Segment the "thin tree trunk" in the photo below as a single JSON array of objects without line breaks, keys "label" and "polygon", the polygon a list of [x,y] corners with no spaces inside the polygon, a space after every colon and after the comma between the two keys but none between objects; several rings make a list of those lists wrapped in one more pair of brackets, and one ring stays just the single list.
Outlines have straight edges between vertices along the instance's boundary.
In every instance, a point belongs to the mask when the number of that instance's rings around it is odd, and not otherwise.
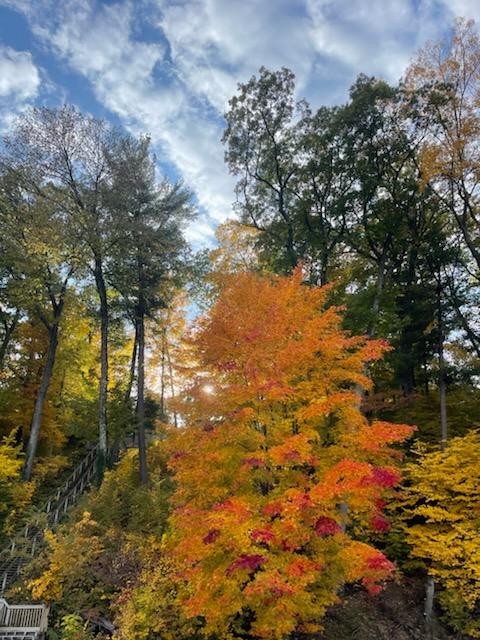
[{"label": "thin tree trunk", "polygon": [[97,291],[99,296],[100,304],[101,343],[100,350],[100,368],[98,421],[99,433],[99,449],[97,459],[97,482],[100,484],[102,480],[105,468],[107,457],[107,402],[108,380],[108,324],[109,320],[107,295],[102,262],[100,258],[96,258],[94,272]]},{"label": "thin tree trunk", "polygon": [[127,405],[130,399],[134,381],[135,377],[135,372],[137,357],[138,340],[137,329],[137,324],[135,321],[135,332],[131,358],[130,365],[129,377],[127,387],[125,391],[124,398],[124,403]]},{"label": "thin tree trunk", "polygon": [[144,312],[142,303],[140,303],[137,315],[138,362],[137,393],[137,404],[136,408],[137,418],[138,441],[140,474],[141,484],[148,485],[148,472],[146,452],[145,431],[145,373],[144,369],[145,365],[145,339]]},{"label": "thin tree trunk", "polygon": [[36,399],[32,418],[30,426],[29,440],[27,446],[25,463],[23,468],[22,477],[24,481],[30,481],[32,474],[33,466],[36,454],[41,427],[42,415],[53,372],[58,343],[59,325],[60,318],[63,306],[62,301],[56,310],[56,316],[52,324],[49,329],[49,341],[45,366],[43,370],[40,385]]},{"label": "thin tree trunk", "polygon": [[[135,334],[130,363],[130,367],[127,387],[124,394],[123,401],[126,409],[128,406],[130,401],[133,384],[135,377],[135,370],[137,358],[137,333],[136,322],[135,325]],[[117,434],[108,452],[108,463],[110,467],[119,459],[121,438],[119,433]]]},{"label": "thin tree trunk", "polygon": [[422,361],[424,376],[424,390],[426,395],[428,396],[430,391],[429,386],[428,366],[427,361],[427,356],[425,346],[424,347],[422,357]]},{"label": "thin tree trunk", "polygon": [[447,392],[446,383],[444,349],[444,326],[441,299],[441,285],[439,281],[437,292],[438,331],[439,329],[438,347],[439,369],[439,381],[438,385],[439,389],[440,417],[440,426],[441,446],[442,450],[446,449],[448,437],[447,411],[446,396]]},{"label": "thin tree trunk", "polygon": [[425,597],[424,614],[425,624],[427,635],[427,637],[432,638],[432,630],[433,612],[435,589],[435,584],[434,580],[432,576],[427,576]]},{"label": "thin tree trunk", "polygon": [[166,415],[165,414],[165,371],[166,349],[166,329],[162,327],[162,340],[161,363],[161,377],[160,382],[161,386],[160,399],[160,407],[162,420],[165,420]]},{"label": "thin tree trunk", "polygon": [[446,400],[446,396],[447,390],[446,390],[445,367],[443,343],[443,336],[439,344],[439,390],[440,414],[441,449],[445,449],[447,445],[448,437],[447,407]]},{"label": "thin tree trunk", "polygon": [[[168,343],[166,342],[165,349],[166,347],[166,353],[169,370],[170,385],[171,397],[173,398],[175,394],[173,379],[173,369],[172,365],[169,351],[168,347]],[[176,411],[173,412],[174,420],[174,425],[177,429],[178,425],[178,420]]]}]

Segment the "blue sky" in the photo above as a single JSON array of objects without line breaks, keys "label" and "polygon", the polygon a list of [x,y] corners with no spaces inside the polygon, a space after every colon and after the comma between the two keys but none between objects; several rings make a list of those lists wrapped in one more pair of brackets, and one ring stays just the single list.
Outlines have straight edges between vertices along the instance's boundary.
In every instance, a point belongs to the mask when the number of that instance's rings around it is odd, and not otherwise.
[{"label": "blue sky", "polygon": [[0,130],[6,130],[19,113],[33,104],[57,106],[67,102],[137,133],[148,132],[152,137],[162,171],[172,179],[182,178],[195,194],[202,213],[187,233],[194,246],[211,243],[214,226],[232,214],[233,182],[224,165],[221,138],[223,127],[222,116],[238,82],[244,82],[263,65],[273,70],[286,65],[296,73],[298,97],[307,97],[314,106],[344,102],[350,85],[360,72],[381,76],[392,82],[398,80],[415,51],[429,39],[436,39],[448,30],[455,15],[480,20],[480,0],[56,0],[0,0]]}]

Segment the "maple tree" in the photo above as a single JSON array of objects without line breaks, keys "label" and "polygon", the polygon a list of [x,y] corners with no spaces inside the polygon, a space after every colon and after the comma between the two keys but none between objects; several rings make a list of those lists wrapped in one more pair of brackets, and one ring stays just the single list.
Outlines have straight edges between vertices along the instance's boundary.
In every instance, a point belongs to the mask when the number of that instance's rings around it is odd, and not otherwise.
[{"label": "maple tree", "polygon": [[282,638],[294,630],[312,631],[324,609],[338,600],[338,590],[345,582],[360,582],[373,594],[394,569],[390,561],[355,532],[389,527],[382,513],[382,500],[399,478],[397,452],[390,446],[409,437],[412,427],[376,421],[370,425],[361,412],[354,384],[369,388],[371,383],[364,373],[364,364],[380,357],[387,347],[384,343],[351,336],[341,329],[339,312],[333,308],[323,309],[328,289],[304,287],[299,269],[290,277],[263,277],[245,272],[229,278],[210,314],[201,320],[192,338],[198,357],[197,374],[184,396],[183,411],[187,426],[172,438],[171,464],[177,488],[173,496],[171,554],[183,569],[177,573],[181,606],[188,617],[203,616],[206,633],[220,633],[222,637],[232,637],[246,624],[255,637]]},{"label": "maple tree", "polygon": [[[227,165],[236,181],[238,219],[217,226],[215,247],[190,254],[182,231],[193,213],[189,195],[181,184],[159,183],[148,137],[134,138],[72,108],[25,110],[8,134],[0,159],[0,539],[4,543],[62,482],[64,472],[99,442],[97,486],[35,552],[39,554],[25,573],[35,596],[51,603],[52,626],[62,638],[91,639],[85,620],[99,615],[115,622],[118,637],[131,640],[260,637],[274,639],[316,631],[327,608],[339,599],[346,584],[354,585],[347,616],[356,617],[355,599],[383,612],[390,589],[376,606],[358,587],[375,595],[395,572],[394,557],[420,591],[426,574],[426,598],[417,598],[429,632],[439,610],[457,630],[480,637],[478,530],[479,435],[467,431],[479,422],[480,327],[478,312],[480,237],[478,224],[480,40],[472,22],[457,20],[445,39],[422,49],[398,85],[360,73],[343,105],[315,106],[298,98],[292,71],[260,69],[229,101],[224,138]],[[404,492],[398,491],[402,448],[413,428],[396,422],[419,424],[418,460],[408,465]],[[133,431],[140,430],[139,451],[121,452]],[[423,448],[438,439],[439,423],[444,452]],[[199,311],[207,314],[188,331],[188,320]],[[155,439],[141,438],[156,427]]]}]

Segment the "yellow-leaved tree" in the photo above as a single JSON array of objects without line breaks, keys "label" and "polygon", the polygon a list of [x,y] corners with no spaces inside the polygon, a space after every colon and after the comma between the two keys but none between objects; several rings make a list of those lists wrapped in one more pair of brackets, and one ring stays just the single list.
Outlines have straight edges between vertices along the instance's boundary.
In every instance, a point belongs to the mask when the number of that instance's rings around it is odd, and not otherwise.
[{"label": "yellow-leaved tree", "polygon": [[8,535],[13,532],[18,514],[21,513],[30,500],[32,494],[33,488],[32,484],[21,482],[20,477],[23,460],[21,456],[21,446],[15,444],[14,433],[9,436],[4,438],[0,443],[0,541],[3,535]]},{"label": "yellow-leaved tree", "polygon": [[473,637],[480,637],[480,617],[478,613],[480,601],[480,435],[476,430],[465,436],[452,439],[445,450],[429,451],[421,445],[417,450],[417,461],[408,465],[407,469],[409,484],[405,494],[407,506],[404,514],[407,540],[411,547],[411,557],[416,558],[440,587],[439,598],[451,625]]}]

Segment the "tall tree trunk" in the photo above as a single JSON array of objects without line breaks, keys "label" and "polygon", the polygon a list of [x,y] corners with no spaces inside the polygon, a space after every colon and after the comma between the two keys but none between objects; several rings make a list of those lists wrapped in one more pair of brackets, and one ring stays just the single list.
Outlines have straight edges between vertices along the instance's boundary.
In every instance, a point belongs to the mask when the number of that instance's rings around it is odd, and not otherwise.
[{"label": "tall tree trunk", "polygon": [[433,631],[432,628],[435,588],[434,577],[428,576],[426,583],[425,592],[424,614],[425,624],[427,634],[427,638],[432,638]]},{"label": "tall tree trunk", "polygon": [[162,420],[165,420],[166,416],[165,411],[165,372],[166,350],[166,330],[164,326],[162,329],[162,336],[161,359],[161,377],[160,381],[161,385],[160,398],[160,408]]},{"label": "tall tree trunk", "polygon": [[136,405],[139,455],[140,478],[142,484],[148,485],[148,472],[146,452],[145,431],[145,336],[144,309],[141,301],[137,312],[137,329],[138,351],[137,399],[137,407]]},{"label": "tall tree trunk", "polygon": [[32,474],[33,466],[36,454],[41,427],[42,415],[53,372],[58,343],[59,323],[63,307],[62,301],[55,310],[55,315],[52,325],[48,328],[49,336],[49,341],[45,366],[43,370],[39,388],[35,403],[34,410],[30,426],[30,430],[22,476],[24,481],[30,481]]},{"label": "tall tree trunk", "polygon": [[133,345],[131,358],[130,365],[129,377],[127,387],[125,391],[124,398],[124,402],[126,406],[130,400],[133,384],[135,377],[135,373],[137,357],[138,340],[137,329],[137,324],[135,321],[135,328],[134,341]]},{"label": "tall tree trunk", "polygon": [[98,423],[99,431],[99,449],[97,459],[97,482],[100,484],[102,480],[105,468],[107,457],[107,401],[108,379],[108,302],[102,262],[101,258],[97,257],[95,261],[94,273],[97,291],[99,296],[100,304],[101,343],[100,352],[100,367]]},{"label": "tall tree trunk", "polygon": [[438,333],[439,331],[438,344],[439,374],[439,380],[438,384],[439,392],[440,414],[440,426],[441,448],[445,449],[447,445],[448,435],[447,412],[446,397],[447,390],[446,383],[445,363],[444,354],[444,325],[441,295],[441,281],[439,276],[437,292]]},{"label": "tall tree trunk", "polygon": [[0,372],[3,368],[4,362],[11,339],[17,325],[21,313],[17,310],[10,324],[5,320],[4,321],[5,332],[2,340],[0,346]]},{"label": "tall tree trunk", "polygon": [[[173,369],[167,342],[166,340],[165,346],[167,359],[169,370],[170,385],[171,397],[173,398],[175,394],[174,384],[173,379]],[[178,425],[178,420],[176,411],[173,412],[174,421],[174,425],[177,429]]]},{"label": "tall tree trunk", "polygon": [[[137,357],[137,329],[136,322],[134,322],[135,328],[135,332],[131,358],[130,363],[129,375],[126,389],[123,398],[123,402],[125,406],[125,409],[127,409],[130,401],[133,384],[135,377],[135,372]],[[117,434],[108,452],[108,463],[110,467],[119,459],[121,440],[121,435]]]}]

